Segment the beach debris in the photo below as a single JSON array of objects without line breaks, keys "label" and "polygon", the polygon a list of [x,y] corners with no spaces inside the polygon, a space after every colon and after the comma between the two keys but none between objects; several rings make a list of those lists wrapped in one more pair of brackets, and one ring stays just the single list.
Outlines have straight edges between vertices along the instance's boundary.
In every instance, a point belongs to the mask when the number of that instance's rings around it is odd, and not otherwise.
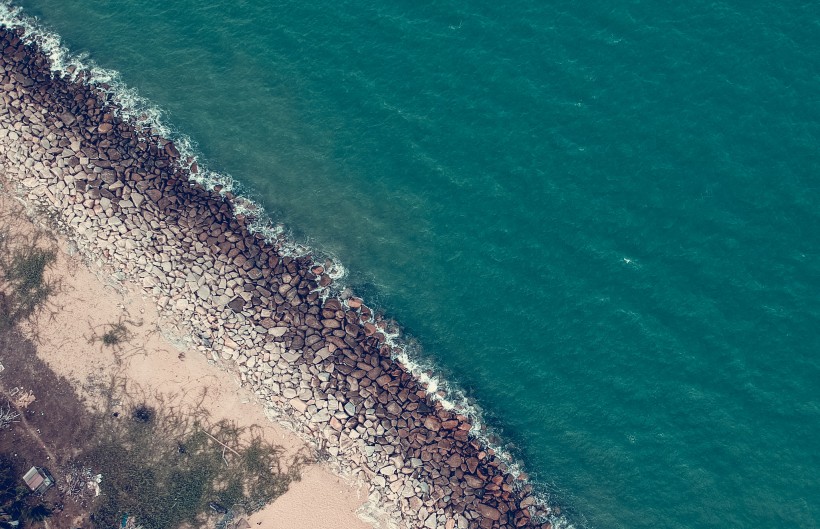
[{"label": "beach debris", "polygon": [[28,408],[31,404],[35,402],[36,398],[32,390],[25,390],[22,386],[14,389],[11,394],[14,399],[14,405],[19,409],[24,409]]},{"label": "beach debris", "polygon": [[5,407],[0,406],[0,429],[6,429],[10,428],[13,423],[20,422],[16,420],[20,417],[20,414],[14,410],[12,410],[10,403],[7,402]]}]

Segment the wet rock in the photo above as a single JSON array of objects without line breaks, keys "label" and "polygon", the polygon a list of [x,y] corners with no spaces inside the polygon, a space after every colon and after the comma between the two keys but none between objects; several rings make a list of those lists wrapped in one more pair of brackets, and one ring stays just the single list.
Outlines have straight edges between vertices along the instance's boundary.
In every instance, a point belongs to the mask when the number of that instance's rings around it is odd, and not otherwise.
[{"label": "wet rock", "polygon": [[166,153],[169,157],[176,158],[178,158],[180,155],[179,151],[178,151],[173,142],[168,142],[167,144],[166,142],[164,149]]},{"label": "wet rock", "polygon": [[533,496],[528,496],[520,501],[518,506],[522,509],[524,509],[531,506],[535,504],[536,500],[537,499]]},{"label": "wet rock", "polygon": [[433,416],[427,416],[424,420],[424,426],[429,430],[434,432],[438,432],[441,428],[441,424],[440,420]]},{"label": "wet rock", "polygon": [[466,484],[470,487],[474,489],[479,489],[484,487],[485,482],[481,479],[474,475],[469,474],[465,474],[463,479]]},{"label": "wet rock", "polygon": [[501,514],[499,510],[491,506],[479,502],[476,506],[476,511],[483,517],[494,521],[498,521],[501,517]]}]

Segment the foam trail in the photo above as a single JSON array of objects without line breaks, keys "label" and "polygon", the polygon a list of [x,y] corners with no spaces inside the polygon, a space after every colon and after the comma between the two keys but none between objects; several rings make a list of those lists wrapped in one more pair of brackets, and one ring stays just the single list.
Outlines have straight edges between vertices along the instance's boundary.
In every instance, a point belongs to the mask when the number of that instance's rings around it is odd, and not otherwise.
[{"label": "foam trail", "polygon": [[[35,19],[24,14],[21,7],[12,6],[9,0],[0,0],[0,24],[10,27],[22,27],[25,31],[24,40],[36,43],[49,58],[53,74],[84,82],[106,93],[115,113],[124,119],[136,124],[146,132],[172,141],[189,167],[196,163],[197,173],[191,173],[192,179],[210,190],[219,190],[220,194],[239,195],[242,187],[231,175],[211,170],[200,161],[195,143],[189,136],[170,126],[163,119],[163,110],[139,94],[136,89],[128,86],[117,71],[101,67],[85,54],[75,54],[62,45],[59,35],[46,28]],[[262,234],[268,241],[276,245],[283,255],[300,257],[312,254],[312,248],[296,243],[288,234],[282,225],[273,223],[261,206],[245,196],[236,196],[233,201],[235,213],[250,217],[250,231]],[[344,277],[344,268],[337,264],[336,269],[343,271],[339,278]]]},{"label": "foam trail", "polygon": [[[391,328],[391,322],[381,327],[375,317],[371,316],[368,321],[377,325],[385,338],[385,343],[389,345],[393,352],[393,358],[399,362],[422,383],[431,399],[438,402],[446,409],[468,416],[473,426],[470,432],[486,446],[494,450],[497,456],[507,465],[509,473],[515,476],[525,473],[523,464],[494,440],[500,438],[484,420],[482,409],[470,400],[462,389],[437,374],[438,370],[430,361],[424,358],[415,342],[404,337],[398,328]],[[554,529],[574,529],[574,525],[562,515],[540,521],[550,521]],[[546,506],[550,503],[550,495],[546,492],[536,492],[535,496]],[[351,311],[348,302],[350,297],[344,300],[345,307]]]},{"label": "foam trail", "polygon": [[[191,175],[193,180],[212,190],[218,190],[223,195],[231,193],[235,214],[247,216],[251,232],[262,234],[283,255],[294,257],[312,256],[316,264],[322,264],[333,281],[333,292],[327,288],[322,289],[323,299],[343,290],[344,305],[349,309],[350,289],[344,289],[344,280],[348,277],[347,270],[339,260],[329,256],[315,257],[318,253],[308,245],[297,243],[283,225],[272,221],[261,206],[252,200],[240,194],[242,186],[228,174],[210,170],[199,161],[195,142],[188,136],[163,122],[163,111],[125,83],[118,72],[97,66],[87,55],[74,54],[62,45],[59,35],[43,27],[37,20],[22,13],[22,8],[12,6],[8,0],[0,0],[0,25],[23,28],[25,32],[23,39],[37,44],[50,59],[52,72],[93,86],[105,92],[115,112],[150,133],[173,141],[183,160],[188,160],[189,167],[196,162],[198,172]],[[384,325],[371,316],[370,321],[379,326],[393,352],[393,357],[422,382],[432,400],[439,402],[446,409],[456,411],[468,417],[473,425],[471,433],[494,451],[514,476],[523,473],[523,464],[494,440],[499,438],[485,422],[480,408],[470,402],[463,390],[437,374],[439,370],[420,353],[419,347],[402,335],[400,330],[393,325]],[[573,525],[563,516],[551,516],[549,520],[555,529],[574,529]],[[538,495],[545,506],[549,503],[549,493],[543,492]]]}]

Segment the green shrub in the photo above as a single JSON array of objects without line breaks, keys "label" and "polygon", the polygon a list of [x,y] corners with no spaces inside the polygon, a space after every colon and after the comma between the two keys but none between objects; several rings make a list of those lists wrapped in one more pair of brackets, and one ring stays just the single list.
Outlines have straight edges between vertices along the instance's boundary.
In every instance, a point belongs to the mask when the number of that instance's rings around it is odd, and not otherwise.
[{"label": "green shrub", "polygon": [[40,248],[32,244],[21,248],[9,249],[8,239],[4,239],[0,249],[0,274],[4,288],[0,295],[0,328],[8,328],[33,315],[44,304],[55,289],[54,284],[47,281],[45,277],[47,268],[53,263],[56,257],[55,251]]}]

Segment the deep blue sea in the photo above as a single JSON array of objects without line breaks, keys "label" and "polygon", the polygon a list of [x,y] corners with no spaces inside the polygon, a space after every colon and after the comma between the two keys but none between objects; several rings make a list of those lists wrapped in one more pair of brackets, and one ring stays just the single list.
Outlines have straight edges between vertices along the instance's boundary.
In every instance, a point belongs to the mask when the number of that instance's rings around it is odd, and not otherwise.
[{"label": "deep blue sea", "polygon": [[820,528],[820,3],[807,1],[565,2],[525,0],[483,1],[171,0],[23,0],[17,3],[62,37],[68,48],[120,73],[123,81],[165,111],[165,121],[194,140],[207,167],[231,175],[300,241],[339,259],[349,270],[345,282],[400,322],[431,360],[483,407],[488,421],[539,484],[558,498],[577,525],[601,529]]}]

